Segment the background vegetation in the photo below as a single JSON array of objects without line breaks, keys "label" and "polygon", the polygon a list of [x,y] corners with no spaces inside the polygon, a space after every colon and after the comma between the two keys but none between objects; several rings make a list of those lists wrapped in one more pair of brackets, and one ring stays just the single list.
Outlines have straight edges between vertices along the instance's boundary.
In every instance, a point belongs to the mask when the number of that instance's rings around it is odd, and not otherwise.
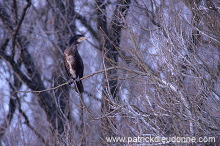
[{"label": "background vegetation", "polygon": [[[12,0],[8,1],[0,0],[0,108],[0,139],[2,145],[107,145],[106,136],[134,137],[148,135],[165,137],[174,136],[216,137],[216,143],[219,143],[220,131],[220,6],[219,0],[102,0]],[[79,50],[85,65],[85,71],[83,81],[85,92],[81,97],[75,92],[74,87],[67,84],[68,79],[63,62],[63,51],[67,46],[68,40],[71,34],[84,34],[91,38],[80,45]],[[119,145],[124,143],[115,143]]]}]

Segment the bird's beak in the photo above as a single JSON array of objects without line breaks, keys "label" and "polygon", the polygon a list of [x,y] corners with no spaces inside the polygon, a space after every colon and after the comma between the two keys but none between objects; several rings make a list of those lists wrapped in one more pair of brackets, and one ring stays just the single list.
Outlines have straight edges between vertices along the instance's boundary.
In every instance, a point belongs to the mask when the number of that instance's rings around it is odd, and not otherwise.
[{"label": "bird's beak", "polygon": [[90,37],[80,37],[80,41],[83,41],[89,38]]}]

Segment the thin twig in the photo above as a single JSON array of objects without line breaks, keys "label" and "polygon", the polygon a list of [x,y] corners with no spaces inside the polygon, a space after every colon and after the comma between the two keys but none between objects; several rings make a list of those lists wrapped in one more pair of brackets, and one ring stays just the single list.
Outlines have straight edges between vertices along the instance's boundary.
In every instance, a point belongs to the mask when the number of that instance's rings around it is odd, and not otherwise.
[{"label": "thin twig", "polygon": [[[18,109],[19,113],[23,116],[25,120],[24,124],[28,125],[26,126],[28,127],[37,135],[39,139],[41,139],[44,144],[47,145],[48,145],[46,141],[42,135],[30,124],[30,121],[26,113],[22,110],[21,105],[21,101],[17,94],[14,94],[14,95],[16,99],[13,99],[16,101],[13,101],[18,103]],[[17,88],[9,82],[9,84],[12,89],[13,90],[14,90]],[[14,110],[15,112],[15,109]]]},{"label": "thin twig", "polygon": [[48,144],[47,143],[43,136],[39,133],[38,132],[30,123],[29,119],[25,112],[21,109],[21,105],[20,100],[18,97],[16,97],[18,101],[18,103],[19,107],[18,105],[19,113],[22,113],[20,114],[24,117],[25,121],[24,124],[25,124],[37,135],[39,139],[41,139],[44,144]]},{"label": "thin twig", "polygon": [[40,93],[48,91],[54,90],[65,85],[69,84],[69,81],[66,82],[55,87],[43,90],[37,91],[16,91],[14,92],[19,92],[32,93]]}]

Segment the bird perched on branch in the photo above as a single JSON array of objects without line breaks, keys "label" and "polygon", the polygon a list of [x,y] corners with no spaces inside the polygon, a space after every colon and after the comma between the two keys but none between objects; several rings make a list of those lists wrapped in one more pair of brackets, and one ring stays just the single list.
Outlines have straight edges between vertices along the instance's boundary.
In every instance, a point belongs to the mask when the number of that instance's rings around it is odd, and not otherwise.
[{"label": "bird perched on branch", "polygon": [[77,48],[80,43],[89,38],[82,36],[84,35],[74,35],[76,36],[71,36],[69,42],[69,47],[67,47],[64,51],[64,59],[65,67],[69,77],[76,81],[76,91],[81,93],[85,91],[84,90],[82,82],[82,81],[79,79],[83,77],[83,75],[84,67],[83,62],[78,52]]}]

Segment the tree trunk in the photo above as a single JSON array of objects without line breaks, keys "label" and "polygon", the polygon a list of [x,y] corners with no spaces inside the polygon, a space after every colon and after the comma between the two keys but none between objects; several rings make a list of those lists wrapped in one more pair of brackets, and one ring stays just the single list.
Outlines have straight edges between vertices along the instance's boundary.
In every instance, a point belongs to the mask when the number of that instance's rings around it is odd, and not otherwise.
[{"label": "tree trunk", "polygon": [[[120,47],[120,39],[122,28],[124,25],[123,23],[124,21],[131,2],[130,0],[119,0],[117,1],[117,5],[113,14],[110,24],[107,23],[106,14],[106,5],[107,5],[104,1],[100,0],[96,0],[97,8],[97,17],[98,15],[97,25],[99,32],[100,48],[104,55],[104,68],[108,68],[113,67],[118,65],[119,49],[120,51],[119,45]],[[114,110],[113,106],[111,102],[119,102],[118,91],[118,76],[116,68],[111,70],[109,70],[105,73],[102,88],[103,86],[102,97],[102,112],[104,115]],[[102,132],[102,135],[104,139],[106,135],[107,136],[115,135],[115,131],[116,127],[115,118],[112,118],[106,117],[102,119],[103,134]]]}]

